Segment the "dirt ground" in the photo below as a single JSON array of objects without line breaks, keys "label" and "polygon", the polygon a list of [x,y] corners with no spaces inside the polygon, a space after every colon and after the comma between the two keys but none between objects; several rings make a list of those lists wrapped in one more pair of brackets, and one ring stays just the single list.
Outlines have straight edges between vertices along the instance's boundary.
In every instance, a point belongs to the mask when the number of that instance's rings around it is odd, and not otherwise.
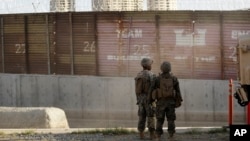
[{"label": "dirt ground", "polygon": [[[0,141],[142,141],[139,137],[137,133],[133,133],[122,135],[115,135],[109,134],[111,135],[105,135],[101,133],[91,134],[74,134],[70,133],[64,134],[51,134],[53,133],[47,134],[34,134],[26,133],[24,134],[0,134]],[[210,133],[196,132],[192,133],[190,132],[188,133],[176,133],[174,139],[171,140],[167,138],[167,134],[166,133],[161,137],[161,141],[213,141],[229,141],[229,132]],[[149,136],[147,132],[145,135],[145,139],[143,140],[149,140]]]},{"label": "dirt ground", "polygon": [[[209,134],[207,133],[191,134],[177,133],[173,139],[169,140],[166,134],[165,134],[161,137],[161,141],[195,141],[229,141],[229,133],[219,133]],[[114,137],[107,136],[105,140],[106,141],[110,140],[115,141],[141,141],[138,136],[139,135],[135,134],[133,135],[129,135],[113,136]],[[149,136],[148,134],[144,140],[149,140]]]}]

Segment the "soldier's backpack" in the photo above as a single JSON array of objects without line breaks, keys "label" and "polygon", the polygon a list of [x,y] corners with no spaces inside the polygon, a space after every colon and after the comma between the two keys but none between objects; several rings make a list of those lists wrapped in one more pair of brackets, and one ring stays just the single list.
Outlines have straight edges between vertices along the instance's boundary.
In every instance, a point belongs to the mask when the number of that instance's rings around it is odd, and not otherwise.
[{"label": "soldier's backpack", "polygon": [[[150,77],[148,73],[143,71],[142,71],[139,73],[138,74],[135,79],[135,88],[136,94],[147,93],[149,89],[150,85]],[[142,81],[139,81],[140,80]]]},{"label": "soldier's backpack", "polygon": [[152,99],[166,98],[170,97],[174,97],[175,93],[174,92],[174,84],[172,76],[171,76],[167,78],[166,78],[161,75],[159,76],[160,86],[160,87],[155,89],[152,93]]},{"label": "soldier's backpack", "polygon": [[168,78],[167,78],[160,76],[160,90],[161,94],[160,96],[165,98],[169,97],[173,97],[174,95],[174,87],[173,78],[171,76]]}]

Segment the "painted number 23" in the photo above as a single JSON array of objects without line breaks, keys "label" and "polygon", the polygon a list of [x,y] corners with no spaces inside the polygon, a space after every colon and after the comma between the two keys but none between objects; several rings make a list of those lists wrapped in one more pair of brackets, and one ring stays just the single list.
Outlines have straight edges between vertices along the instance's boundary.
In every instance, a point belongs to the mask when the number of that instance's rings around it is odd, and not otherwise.
[{"label": "painted number 23", "polygon": [[15,53],[19,54],[23,54],[22,53],[24,54],[26,52],[25,48],[25,44],[15,44],[16,51],[15,52]]}]

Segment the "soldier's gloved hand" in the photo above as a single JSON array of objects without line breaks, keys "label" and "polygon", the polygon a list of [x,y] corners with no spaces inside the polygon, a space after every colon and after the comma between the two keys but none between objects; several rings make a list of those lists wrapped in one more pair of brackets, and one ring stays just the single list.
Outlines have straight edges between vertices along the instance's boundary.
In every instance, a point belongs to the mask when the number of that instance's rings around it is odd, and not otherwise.
[{"label": "soldier's gloved hand", "polygon": [[179,108],[181,105],[181,101],[180,100],[176,100],[175,103],[175,108]]}]

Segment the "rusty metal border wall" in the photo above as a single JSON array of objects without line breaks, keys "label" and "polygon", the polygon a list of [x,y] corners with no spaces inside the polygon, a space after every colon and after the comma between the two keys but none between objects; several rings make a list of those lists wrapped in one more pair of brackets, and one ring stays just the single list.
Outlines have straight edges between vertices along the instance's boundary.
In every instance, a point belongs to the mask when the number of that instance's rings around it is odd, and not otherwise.
[{"label": "rusty metal border wall", "polygon": [[116,77],[120,76],[125,77],[135,76],[137,72],[141,70],[140,63],[141,58],[146,57],[151,57],[154,61],[153,70],[156,74],[160,72],[159,67],[162,61],[167,60],[172,63],[172,70],[174,74],[183,79],[222,79],[237,78],[236,62],[236,48],[238,36],[246,34],[250,34],[250,11],[177,11],[155,12],[146,11],[144,12],[86,12],[52,13],[30,14],[0,15],[0,72],[5,73],[48,74],[81,75],[111,76]]}]

